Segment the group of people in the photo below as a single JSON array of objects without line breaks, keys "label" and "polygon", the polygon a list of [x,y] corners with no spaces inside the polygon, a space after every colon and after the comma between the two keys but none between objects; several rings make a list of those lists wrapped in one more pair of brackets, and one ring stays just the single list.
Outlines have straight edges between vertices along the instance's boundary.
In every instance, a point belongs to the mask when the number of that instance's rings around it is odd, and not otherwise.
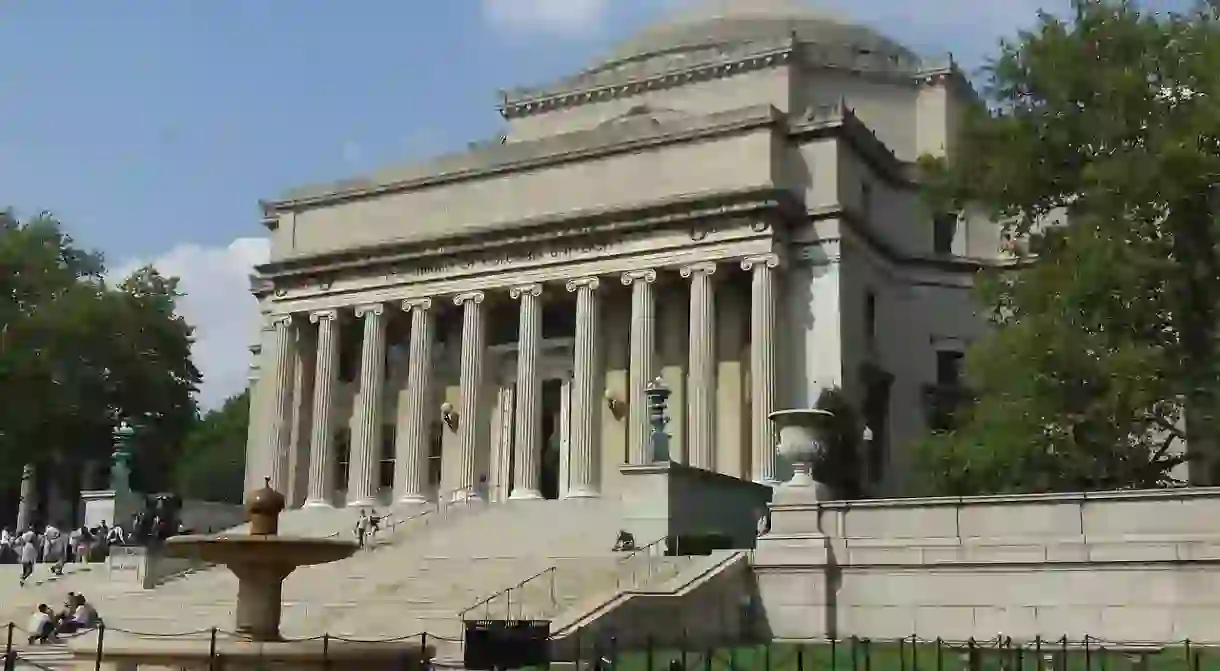
[{"label": "group of people", "polygon": [[65,534],[52,524],[39,529],[32,526],[17,534],[6,528],[0,531],[0,563],[20,563],[22,567],[20,582],[23,586],[33,573],[37,563],[52,563],[51,572],[61,576],[65,565],[70,562],[85,563],[99,548],[103,549],[112,544],[123,544],[125,535],[120,527],[109,527],[104,521],[99,526],[91,529],[84,526],[79,527]]},{"label": "group of people", "polygon": [[28,628],[28,644],[40,643],[45,644],[63,635],[85,631],[98,626],[101,620],[96,610],[88,601],[83,594],[69,592],[59,613],[53,611],[47,604],[39,604],[35,612],[31,617]]},{"label": "group of people", "polygon": [[376,535],[380,528],[382,516],[375,510],[362,509],[356,523],[354,531],[359,547],[364,548],[368,538]]}]

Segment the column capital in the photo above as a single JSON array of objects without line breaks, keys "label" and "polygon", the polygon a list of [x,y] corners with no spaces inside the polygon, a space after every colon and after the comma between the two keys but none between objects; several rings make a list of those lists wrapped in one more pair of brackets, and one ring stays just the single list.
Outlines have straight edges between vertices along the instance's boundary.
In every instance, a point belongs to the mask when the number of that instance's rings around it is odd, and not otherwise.
[{"label": "column capital", "polygon": [[624,286],[629,286],[638,281],[641,281],[649,284],[656,283],[658,276],[656,269],[640,269],[624,272],[621,277],[621,281]]},{"label": "column capital", "polygon": [[283,314],[276,314],[270,315],[268,322],[269,329],[277,329],[280,327],[286,327],[291,325],[294,319],[294,315],[291,313],[287,313]]},{"label": "column capital", "polygon": [[433,305],[433,300],[430,298],[422,298],[408,299],[403,301],[401,305],[401,309],[406,312],[411,312],[417,310],[425,312],[430,310]]},{"label": "column capital", "polygon": [[357,317],[363,317],[368,314],[379,316],[383,315],[385,311],[385,305],[382,303],[375,303],[371,304],[360,305],[355,307],[354,312]]},{"label": "column capital", "polygon": [[462,306],[467,303],[472,302],[476,304],[481,304],[485,299],[485,293],[481,291],[473,291],[455,295],[453,301],[455,306]]},{"label": "column capital", "polygon": [[600,279],[595,276],[591,277],[587,277],[570,280],[566,284],[566,289],[570,292],[576,292],[578,289],[587,288],[591,291],[596,290],[600,284]]},{"label": "column capital", "polygon": [[322,321],[332,321],[338,319],[338,310],[333,308],[327,309],[314,311],[309,314],[309,320],[313,323],[318,323]]},{"label": "column capital", "polygon": [[718,265],[714,262],[699,262],[687,265],[680,268],[680,275],[685,278],[689,278],[696,274],[702,274],[708,276],[712,276],[716,271]]},{"label": "column capital", "polygon": [[534,283],[532,284],[523,285],[512,287],[510,290],[510,297],[515,300],[520,298],[525,295],[529,295],[533,297],[540,297],[543,289],[541,284]]},{"label": "column capital", "polygon": [[746,257],[741,260],[741,268],[745,271],[752,271],[756,266],[774,269],[780,266],[781,260],[778,254],[772,253]]}]

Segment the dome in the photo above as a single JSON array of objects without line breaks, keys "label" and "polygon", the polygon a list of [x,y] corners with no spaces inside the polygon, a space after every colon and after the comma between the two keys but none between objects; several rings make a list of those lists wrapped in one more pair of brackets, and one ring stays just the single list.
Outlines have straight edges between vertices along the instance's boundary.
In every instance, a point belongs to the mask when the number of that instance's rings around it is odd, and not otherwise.
[{"label": "dome", "polygon": [[609,58],[594,66],[591,71],[615,67],[627,63],[710,49],[724,50],[754,43],[773,43],[794,37],[801,42],[831,48],[847,48],[884,57],[894,62],[907,63],[918,62],[918,57],[907,48],[868,27],[854,23],[843,15],[814,7],[804,0],[700,0],[694,7],[676,12],[619,45]]}]

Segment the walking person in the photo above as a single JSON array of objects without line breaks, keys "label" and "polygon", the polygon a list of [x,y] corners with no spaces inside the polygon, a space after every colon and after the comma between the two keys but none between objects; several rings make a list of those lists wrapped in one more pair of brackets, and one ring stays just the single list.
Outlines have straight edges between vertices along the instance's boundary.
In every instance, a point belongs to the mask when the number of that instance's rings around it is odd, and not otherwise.
[{"label": "walking person", "polygon": [[356,523],[355,532],[359,547],[364,548],[371,521],[369,516],[367,510],[362,509],[359,517]]},{"label": "walking person", "polygon": [[39,539],[36,533],[31,529],[25,532],[22,537],[23,542],[20,549],[20,560],[22,567],[20,582],[20,586],[24,587],[28,579],[33,573],[35,564],[37,563],[39,556]]}]

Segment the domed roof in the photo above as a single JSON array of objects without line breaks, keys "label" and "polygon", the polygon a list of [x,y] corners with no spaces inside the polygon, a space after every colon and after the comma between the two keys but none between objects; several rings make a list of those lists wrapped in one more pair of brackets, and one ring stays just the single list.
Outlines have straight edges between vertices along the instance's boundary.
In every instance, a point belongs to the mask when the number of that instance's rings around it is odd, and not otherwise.
[{"label": "domed roof", "polygon": [[627,62],[645,60],[651,57],[712,48],[726,49],[757,42],[774,42],[794,37],[801,42],[832,48],[847,48],[888,58],[905,63],[918,62],[918,57],[905,47],[868,27],[853,23],[842,15],[814,7],[804,0],[701,0],[695,6],[673,14],[619,45],[610,57],[592,68],[598,70]]}]

